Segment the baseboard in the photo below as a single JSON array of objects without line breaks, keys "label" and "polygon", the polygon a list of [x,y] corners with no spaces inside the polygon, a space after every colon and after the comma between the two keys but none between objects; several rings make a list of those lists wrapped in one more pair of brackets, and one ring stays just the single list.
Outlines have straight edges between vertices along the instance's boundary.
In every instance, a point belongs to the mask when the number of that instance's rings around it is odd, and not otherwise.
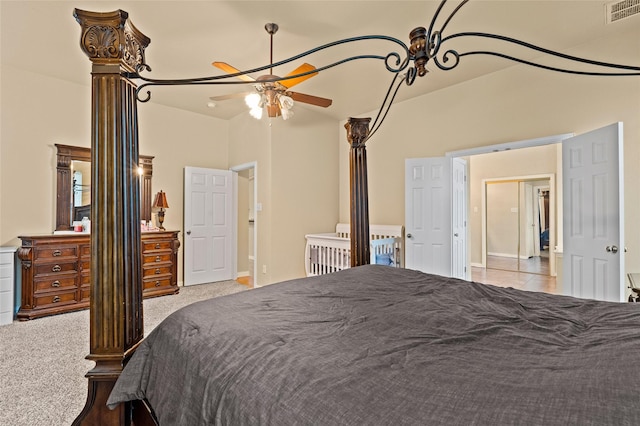
[{"label": "baseboard", "polygon": [[240,270],[237,274],[237,277],[245,277],[250,276],[250,275],[249,271],[241,271],[240,273]]},{"label": "baseboard", "polygon": [[515,254],[501,253],[493,253],[491,252],[486,254],[489,256],[492,256],[509,258],[513,258],[515,259],[519,257]]},{"label": "baseboard", "polygon": [[473,263],[473,261],[470,265],[471,267],[484,268],[486,267],[481,263]]}]

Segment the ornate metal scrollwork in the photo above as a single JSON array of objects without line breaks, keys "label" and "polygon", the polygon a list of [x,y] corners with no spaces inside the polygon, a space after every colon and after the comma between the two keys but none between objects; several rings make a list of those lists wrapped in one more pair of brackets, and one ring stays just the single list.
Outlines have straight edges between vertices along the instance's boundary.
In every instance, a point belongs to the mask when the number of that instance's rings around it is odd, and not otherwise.
[{"label": "ornate metal scrollwork", "polygon": [[[315,70],[272,80],[277,81],[301,77],[311,73],[320,72],[347,62],[364,59],[373,59],[382,61],[393,77],[375,120],[372,124],[367,139],[373,136],[384,120],[402,84],[411,86],[417,77],[425,77],[428,73],[427,65],[430,61],[439,69],[445,71],[452,70],[460,64],[463,57],[478,55],[492,56],[552,71],[584,75],[611,76],[640,76],[640,67],[607,63],[567,55],[547,49],[513,38],[500,35],[476,32],[461,32],[445,35],[447,27],[456,15],[469,0],[461,0],[446,17],[440,19],[448,0],[441,1],[428,27],[417,27],[409,33],[410,45],[392,37],[379,35],[352,37],[325,44],[273,64],[266,65],[236,73],[196,78],[165,80],[148,78],[143,74],[152,70],[144,61],[144,49],[140,50],[135,71],[126,76],[144,81],[138,87],[136,95],[138,101],[145,102],[150,101],[151,93],[147,89],[145,98],[140,96],[141,91],[150,86],[193,85],[201,84],[206,85],[252,84],[245,81],[232,81],[233,78],[277,67],[335,46],[369,40],[377,40],[392,43],[398,49],[385,55],[365,54],[348,57],[320,67]],[[566,61],[567,66],[549,66],[504,53],[488,50],[477,50],[461,52],[452,47],[445,49],[445,45],[456,39],[470,37],[481,39],[493,39],[521,47],[527,51],[533,50]],[[583,70],[571,68],[579,63],[596,69]],[[437,27],[442,20],[442,25]]]}]

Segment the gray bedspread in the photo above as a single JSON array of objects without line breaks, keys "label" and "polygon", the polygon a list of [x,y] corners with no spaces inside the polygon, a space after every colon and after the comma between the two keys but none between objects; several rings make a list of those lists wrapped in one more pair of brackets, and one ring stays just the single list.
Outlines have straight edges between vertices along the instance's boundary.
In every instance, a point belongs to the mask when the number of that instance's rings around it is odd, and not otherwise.
[{"label": "gray bedspread", "polygon": [[599,302],[491,286],[372,264],[318,277],[295,280],[195,303],[172,314],[146,338],[124,370],[109,399],[110,406],[132,399],[147,399],[161,425],[441,425],[640,425],[640,304]]}]

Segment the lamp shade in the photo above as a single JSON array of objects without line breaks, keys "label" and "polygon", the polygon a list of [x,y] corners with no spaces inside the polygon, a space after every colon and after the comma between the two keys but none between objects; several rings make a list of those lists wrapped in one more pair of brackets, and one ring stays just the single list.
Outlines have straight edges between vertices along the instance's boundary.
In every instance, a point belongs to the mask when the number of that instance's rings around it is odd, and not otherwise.
[{"label": "lamp shade", "polygon": [[156,195],[154,200],[153,207],[156,208],[169,208],[168,201],[167,203],[166,193],[164,193],[161,189]]}]

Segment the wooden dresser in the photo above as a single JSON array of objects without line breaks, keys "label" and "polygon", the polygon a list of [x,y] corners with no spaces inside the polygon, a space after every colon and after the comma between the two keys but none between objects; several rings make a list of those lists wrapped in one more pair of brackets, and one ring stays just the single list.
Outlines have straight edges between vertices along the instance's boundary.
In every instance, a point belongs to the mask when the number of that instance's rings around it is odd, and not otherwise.
[{"label": "wooden dresser", "polygon": [[[21,262],[21,305],[17,315],[18,320],[25,320],[88,308],[90,295],[90,276],[91,254],[89,235],[79,233],[41,236],[21,236],[22,245],[18,250],[18,256]],[[143,277],[143,294],[144,298],[178,293],[177,278],[177,256],[180,243],[178,239],[178,231],[161,231],[157,232],[142,232],[141,242]]]}]

